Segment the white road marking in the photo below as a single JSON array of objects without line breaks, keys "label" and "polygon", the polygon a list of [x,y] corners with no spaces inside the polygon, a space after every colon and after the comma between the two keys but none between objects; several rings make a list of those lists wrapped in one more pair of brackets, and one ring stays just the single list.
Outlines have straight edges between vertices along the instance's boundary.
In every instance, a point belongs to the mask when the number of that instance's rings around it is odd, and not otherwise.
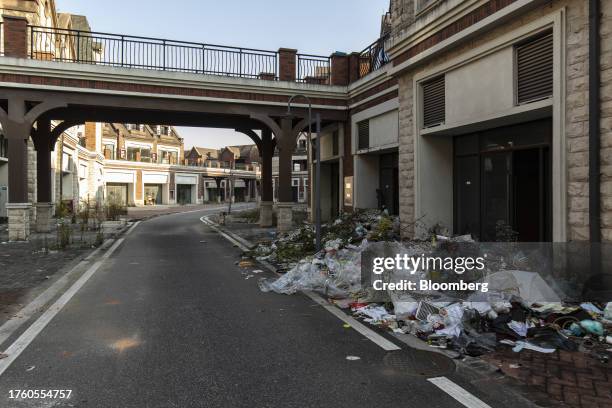
[{"label": "white road marking", "polygon": [[466,407],[471,408],[491,408],[490,406],[479,399],[461,387],[451,381],[445,377],[434,377],[427,380],[435,385]]},{"label": "white road marking", "polygon": [[142,221],[137,221],[137,222],[133,224],[130,228],[125,234],[126,236],[130,234],[141,222]]},{"label": "white road marking", "polygon": [[51,306],[26,330],[22,333],[20,337],[3,352],[9,356],[7,358],[0,360],[0,377],[10,366],[46,326],[62,309],[78,291],[91,277],[99,268],[102,264],[121,244],[124,240],[124,237],[115,242],[101,258],[97,261]]},{"label": "white road marking", "polygon": [[[342,321],[350,325],[355,330],[373,342],[380,347],[387,351],[402,350],[399,346],[374,331],[352,317],[346,314],[336,307],[337,306],[332,305],[316,293],[309,291],[303,291],[303,293],[316,303],[324,308]],[[250,249],[238,241],[220,229],[213,223],[204,216],[200,218],[201,221],[215,230],[222,236],[245,251]],[[262,262],[262,264],[270,269],[270,266]]]},{"label": "white road marking", "polygon": [[207,219],[207,216],[204,216],[200,218],[201,223],[202,222],[213,229],[219,234],[242,250],[245,251],[249,251],[250,249],[249,247],[242,243],[237,239],[231,236],[223,231],[214,224],[214,223]]},{"label": "white road marking", "polygon": [[331,304],[314,292],[304,291],[303,293],[305,294],[339,319],[348,324],[355,330],[373,342],[380,347],[387,351],[391,351],[402,350],[399,346],[374,331],[352,317],[346,314],[335,306]]}]

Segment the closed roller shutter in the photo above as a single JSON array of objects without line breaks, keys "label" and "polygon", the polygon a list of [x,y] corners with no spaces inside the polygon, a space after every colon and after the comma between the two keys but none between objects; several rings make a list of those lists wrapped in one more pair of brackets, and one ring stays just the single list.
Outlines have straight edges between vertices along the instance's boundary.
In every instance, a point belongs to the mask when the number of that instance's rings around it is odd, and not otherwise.
[{"label": "closed roller shutter", "polygon": [[426,128],[440,125],[445,122],[445,77],[441,76],[433,80],[426,82],[422,85],[423,95],[423,126]]},{"label": "closed roller shutter", "polygon": [[517,102],[520,104],[531,102],[551,97],[553,93],[553,41],[552,32],[545,35],[516,46],[517,72]]}]

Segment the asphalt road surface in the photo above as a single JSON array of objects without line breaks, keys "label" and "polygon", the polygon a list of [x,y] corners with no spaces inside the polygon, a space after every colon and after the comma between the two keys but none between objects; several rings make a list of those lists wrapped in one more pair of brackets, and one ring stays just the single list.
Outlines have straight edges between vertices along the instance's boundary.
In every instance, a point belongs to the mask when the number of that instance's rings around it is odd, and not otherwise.
[{"label": "asphalt road surface", "polygon": [[[0,407],[366,407],[460,407],[465,406],[410,367],[428,363],[431,353],[413,353],[404,345],[402,351],[387,352],[352,329],[344,327],[340,320],[302,294],[288,296],[259,292],[256,277],[248,279],[237,264],[242,252],[198,220],[206,211],[163,216],[143,222],[128,235],[124,241],[0,377]],[[11,390],[71,390],[70,399],[11,398]],[[513,402],[500,395],[497,399],[464,381],[461,385],[492,407],[513,406]],[[460,384],[464,380],[455,372],[444,372],[445,376]],[[358,360],[349,360],[346,356],[357,356]]]}]

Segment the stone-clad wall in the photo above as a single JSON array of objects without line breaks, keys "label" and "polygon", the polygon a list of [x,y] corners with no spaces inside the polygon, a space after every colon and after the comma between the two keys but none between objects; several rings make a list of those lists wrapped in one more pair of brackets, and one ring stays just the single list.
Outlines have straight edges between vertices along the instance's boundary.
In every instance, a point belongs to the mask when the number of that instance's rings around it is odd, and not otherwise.
[{"label": "stone-clad wall", "polygon": [[612,0],[603,0],[601,5],[603,14],[601,35],[602,37],[602,56],[601,61],[602,73],[601,77],[602,81],[601,95],[602,101],[601,141],[602,147],[601,153],[602,169],[602,184],[601,188],[602,198],[602,234],[605,241],[612,241]]},{"label": "stone-clad wall", "polygon": [[[566,8],[566,71],[565,86],[566,92],[565,133],[567,152],[567,233],[567,240],[588,240],[588,70],[588,2],[581,0],[558,0],[547,4],[506,23],[502,26],[456,49],[430,61],[426,66],[416,67],[413,72],[404,73],[399,80],[400,122],[400,214],[402,221],[404,235],[409,236],[414,232],[413,225],[415,221],[414,200],[414,178],[413,77],[416,72],[431,68],[516,29],[547,14],[556,12],[562,8]],[[602,232],[604,241],[612,241],[612,0],[602,0],[602,120],[601,124],[602,140],[601,158],[602,162]],[[395,18],[394,23],[401,24],[404,20]]]},{"label": "stone-clad wall", "polygon": [[407,73],[400,78],[398,82],[400,91],[399,94],[399,196],[399,211],[403,236],[412,236],[414,233],[415,211],[414,180],[414,134],[413,129],[414,125],[413,104],[413,77],[411,73]]}]

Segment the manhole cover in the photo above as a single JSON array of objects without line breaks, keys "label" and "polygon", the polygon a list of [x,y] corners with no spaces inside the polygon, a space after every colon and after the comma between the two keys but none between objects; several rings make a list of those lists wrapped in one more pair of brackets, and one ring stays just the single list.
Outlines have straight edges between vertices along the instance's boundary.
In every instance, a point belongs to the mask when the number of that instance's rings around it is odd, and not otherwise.
[{"label": "manhole cover", "polygon": [[455,364],[451,359],[441,354],[418,350],[403,350],[401,351],[393,352],[386,354],[383,360],[386,366],[410,375],[431,377],[436,376],[441,376],[449,374],[455,369]]}]

